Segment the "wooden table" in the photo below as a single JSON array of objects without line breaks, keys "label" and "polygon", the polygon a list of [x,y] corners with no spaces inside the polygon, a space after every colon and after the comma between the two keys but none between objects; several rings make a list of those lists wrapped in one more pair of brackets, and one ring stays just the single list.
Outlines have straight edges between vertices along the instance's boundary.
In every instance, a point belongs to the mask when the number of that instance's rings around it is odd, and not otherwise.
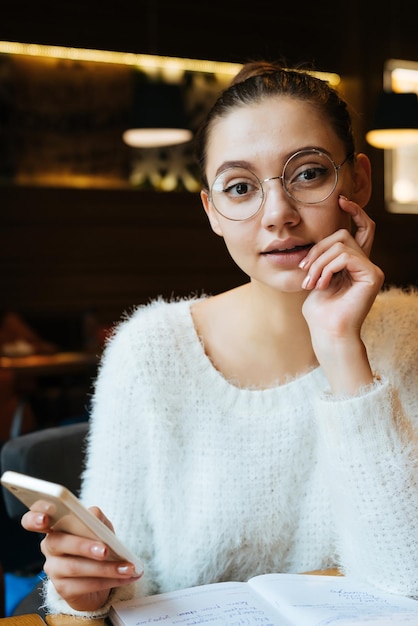
[{"label": "wooden table", "polygon": [[0,370],[12,372],[16,380],[16,392],[20,398],[14,414],[10,431],[10,437],[18,436],[21,432],[24,408],[29,399],[25,387],[25,381],[51,376],[60,379],[63,389],[65,388],[67,377],[76,374],[95,375],[98,362],[98,356],[92,353],[84,352],[60,352],[50,355],[33,355],[14,357],[0,356]]},{"label": "wooden table", "polygon": [[36,376],[43,375],[63,375],[83,371],[87,368],[97,365],[98,359],[97,355],[86,352],[59,352],[51,355],[33,355],[14,357],[0,356],[0,369],[11,371],[18,375],[32,375]]},{"label": "wooden table", "polygon": [[[93,619],[61,614],[51,615],[46,616],[45,621],[48,626],[108,626],[109,622],[105,619]],[[0,621],[5,626],[45,626],[45,623],[39,615],[35,614],[30,614],[5,618]],[[334,568],[333,569],[321,570],[317,570],[304,573],[306,574],[316,575],[341,576],[342,574],[338,569]]]}]

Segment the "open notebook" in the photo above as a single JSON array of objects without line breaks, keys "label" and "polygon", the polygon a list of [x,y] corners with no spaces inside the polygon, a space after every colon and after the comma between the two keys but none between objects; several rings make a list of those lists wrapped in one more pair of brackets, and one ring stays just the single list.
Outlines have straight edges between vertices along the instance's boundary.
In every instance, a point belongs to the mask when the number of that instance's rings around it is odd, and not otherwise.
[{"label": "open notebook", "polygon": [[138,599],[115,602],[108,616],[115,626],[138,626],[153,624],[191,626],[207,624],[211,626],[327,626],[331,625],[346,626],[356,625],[373,626],[418,626],[418,601],[398,595],[383,592],[375,587],[344,577],[289,574],[267,574],[252,578],[247,583],[233,582],[217,583],[170,592]]}]

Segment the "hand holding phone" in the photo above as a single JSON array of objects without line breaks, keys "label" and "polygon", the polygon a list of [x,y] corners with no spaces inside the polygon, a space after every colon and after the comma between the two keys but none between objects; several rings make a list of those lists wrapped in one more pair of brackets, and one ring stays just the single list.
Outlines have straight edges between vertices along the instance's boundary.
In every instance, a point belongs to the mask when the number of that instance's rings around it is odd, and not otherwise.
[{"label": "hand holding phone", "polygon": [[62,485],[33,477],[13,471],[5,471],[1,478],[1,484],[29,508],[36,502],[40,500],[47,501],[51,506],[51,510],[47,512],[51,520],[51,530],[63,532],[101,541],[110,548],[110,560],[127,561],[134,564],[137,575],[142,575],[144,568],[142,561],[119,541],[115,534],[89,510],[84,506],[72,492]]}]

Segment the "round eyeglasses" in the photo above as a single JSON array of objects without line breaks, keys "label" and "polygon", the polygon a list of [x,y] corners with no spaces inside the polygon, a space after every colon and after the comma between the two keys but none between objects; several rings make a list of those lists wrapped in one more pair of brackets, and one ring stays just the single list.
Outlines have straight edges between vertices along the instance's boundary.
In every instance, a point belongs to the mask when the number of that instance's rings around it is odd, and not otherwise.
[{"label": "round eyeglasses", "polygon": [[230,167],[219,173],[212,184],[209,194],[209,199],[218,213],[230,220],[237,221],[242,221],[253,217],[262,207],[266,191],[263,184],[272,180],[280,180],[287,195],[294,201],[310,205],[319,203],[327,199],[333,192],[337,186],[339,170],[352,155],[348,155],[341,164],[336,165],[329,155],[317,149],[313,148],[296,152],[285,162],[281,176],[276,176],[260,180],[252,171],[242,167]]}]

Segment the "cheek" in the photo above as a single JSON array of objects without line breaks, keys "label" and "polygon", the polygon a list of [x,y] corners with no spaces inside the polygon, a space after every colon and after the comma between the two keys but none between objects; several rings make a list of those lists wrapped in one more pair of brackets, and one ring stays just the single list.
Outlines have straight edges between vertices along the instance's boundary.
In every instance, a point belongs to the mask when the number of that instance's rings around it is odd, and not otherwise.
[{"label": "cheek", "polygon": [[338,213],[336,216],[336,223],[337,225],[335,229],[336,230],[343,228],[344,229],[351,230],[352,224],[352,220],[350,215],[340,209],[338,209]]},{"label": "cheek", "polygon": [[[315,229],[320,236],[322,238],[331,234],[341,229],[351,230],[351,226],[352,224],[350,215],[342,210],[339,206],[335,207],[330,207],[319,214],[317,212],[315,223]],[[309,224],[310,218],[305,214],[305,222]]]},{"label": "cheek", "polygon": [[222,232],[225,244],[232,258],[236,261],[245,257],[253,247],[255,239],[255,234],[249,224],[239,223],[231,223],[223,225]]},{"label": "cheek", "polygon": [[350,230],[351,226],[351,219],[349,215],[340,211],[338,215],[335,216],[332,222],[328,220],[328,223],[331,228],[331,232],[334,232],[340,229],[345,229]]}]

